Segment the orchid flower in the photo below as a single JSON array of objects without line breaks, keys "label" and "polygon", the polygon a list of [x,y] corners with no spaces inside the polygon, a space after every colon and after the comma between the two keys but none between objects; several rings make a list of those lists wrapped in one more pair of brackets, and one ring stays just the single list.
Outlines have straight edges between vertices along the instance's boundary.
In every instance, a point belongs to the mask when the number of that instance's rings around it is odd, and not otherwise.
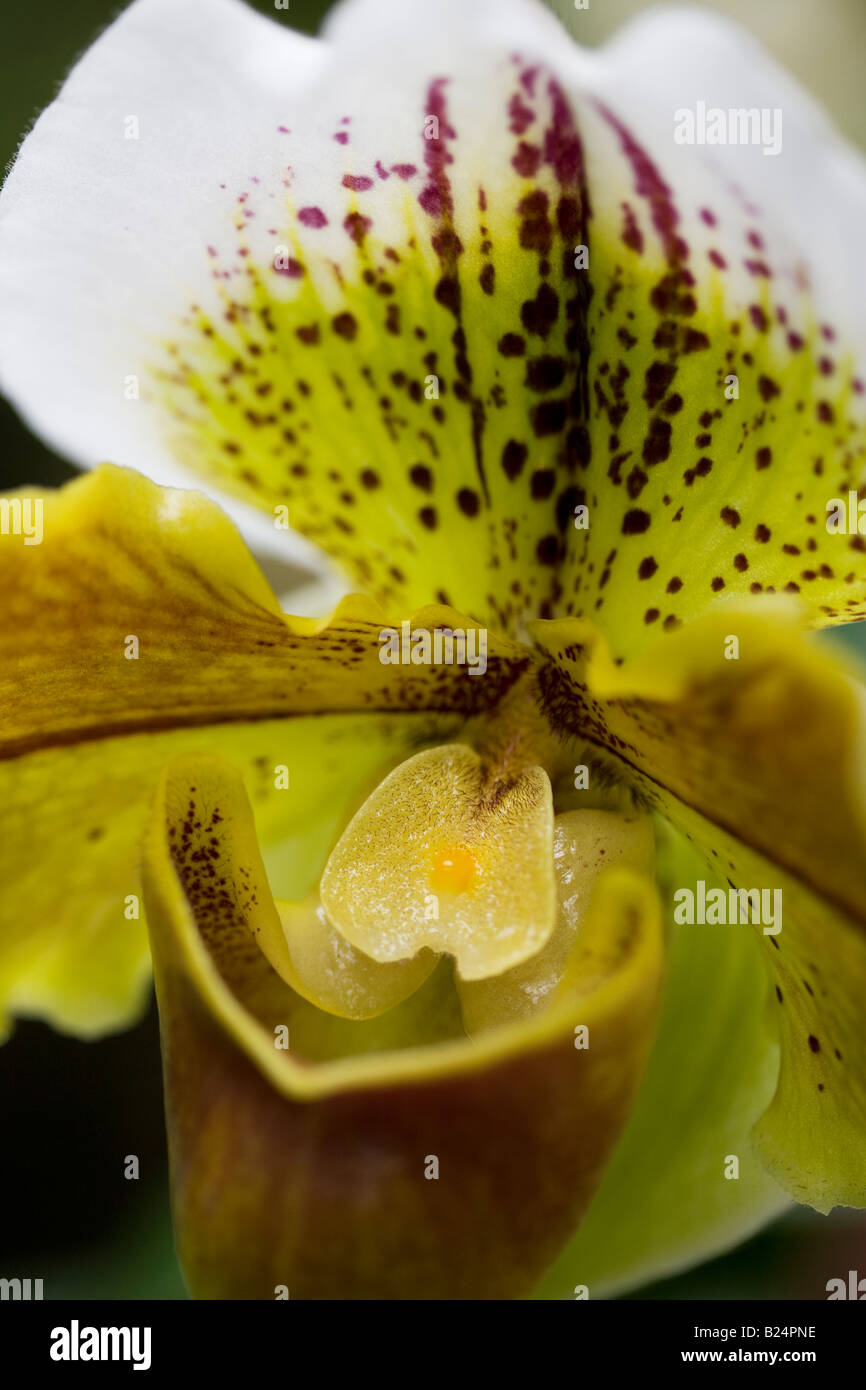
[{"label": "orchid flower", "polygon": [[[863,165],[805,95],[740,32],[703,13],[646,16],[597,54],[573,45],[552,15],[528,0],[347,1],[314,42],[226,0],[137,0],[85,54],[23,145],[0,202],[0,382],[38,432],[93,471],[58,491],[9,494],[0,546],[0,1005],[86,1037],[124,1026],[144,1006],[153,959],[161,1028],[176,1239],[189,1287],[196,1297],[595,1297],[613,1294],[728,1248],[791,1204],[866,1206],[866,911],[862,688],[807,632],[866,612],[865,540],[826,523],[829,502],[856,494],[864,470]],[[327,617],[286,616],[233,522],[194,480],[225,501],[253,545],[293,557],[324,553],[354,589]],[[677,138],[699,107],[782,112],[780,146]],[[14,527],[27,505],[41,515],[41,544]]]}]

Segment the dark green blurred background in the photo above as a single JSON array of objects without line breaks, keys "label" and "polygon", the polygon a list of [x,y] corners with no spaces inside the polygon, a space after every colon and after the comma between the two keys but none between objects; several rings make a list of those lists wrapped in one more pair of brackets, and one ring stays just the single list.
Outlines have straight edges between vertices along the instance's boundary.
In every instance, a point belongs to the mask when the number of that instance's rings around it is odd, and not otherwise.
[{"label": "dark green blurred background", "polygon": [[[0,1275],[44,1278],[46,1297],[177,1298],[185,1296],[173,1254],[169,1221],[157,1024],[153,1007],[143,1023],[123,1035],[93,1045],[65,1039],[39,1024],[21,1024],[0,1055]],[[866,1275],[866,1216],[840,1210],[828,1219],[803,1209],[777,1223],[732,1254],[640,1294],[656,1298],[824,1298],[826,1279],[856,1269]],[[863,75],[866,46],[866,0],[716,0],[704,6],[739,19],[822,100],[851,139],[866,149],[866,98]],[[42,0],[39,5],[8,4],[0,9],[1,57],[0,163],[11,162],[20,139],[77,57],[121,7],[105,0]],[[0,485],[61,482],[75,469],[34,438],[0,397]],[[572,0],[550,0],[577,38],[595,45],[643,6],[635,0],[590,0],[590,10],[577,13]],[[289,11],[275,11],[273,3],[253,0],[255,9],[312,34],[331,5],[326,0],[291,0]],[[846,629],[826,637],[866,656],[866,642],[858,629]],[[140,1157],[141,1181],[124,1181],[123,1159],[130,1153]]]}]

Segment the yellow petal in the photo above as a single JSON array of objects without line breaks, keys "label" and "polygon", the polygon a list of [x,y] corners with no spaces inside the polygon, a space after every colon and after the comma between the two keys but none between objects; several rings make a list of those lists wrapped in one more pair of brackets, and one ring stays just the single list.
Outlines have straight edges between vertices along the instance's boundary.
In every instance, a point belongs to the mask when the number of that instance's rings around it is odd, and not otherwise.
[{"label": "yellow petal", "polygon": [[[526,652],[509,643],[488,642],[486,679],[469,679],[465,664],[382,664],[380,633],[392,624],[376,603],[358,596],[343,600],[329,619],[287,618],[234,527],[217,506],[199,493],[160,488],[131,471],[105,466],[44,498],[44,541],[38,548],[0,547],[0,590],[6,596],[1,617],[0,703],[4,754],[135,731],[343,709],[456,709],[469,713],[490,707],[527,664]],[[454,610],[433,606],[412,619],[413,628],[468,626]]]},{"label": "yellow petal", "polygon": [[[114,1027],[143,1005],[148,977],[147,946],[139,901],[138,843],[161,762],[184,750],[221,752],[243,768],[258,807],[263,844],[301,842],[309,876],[274,885],[283,897],[302,897],[313,885],[327,847],[378,775],[431,739],[454,731],[465,714],[495,703],[528,663],[527,653],[489,636],[485,679],[473,679],[464,665],[382,664],[380,634],[389,619],[366,599],[346,599],[328,620],[287,619],[235,529],[215,505],[196,492],[161,489],[128,470],[105,467],[55,492],[42,493],[42,544],[27,547],[13,535],[0,548],[0,1011],[51,1017],[62,1027],[90,1035]],[[456,613],[430,608],[412,620],[412,628],[468,626]],[[342,734],[329,712],[355,711]],[[442,718],[416,714],[424,708],[442,712]],[[396,722],[376,712],[400,711]]]},{"label": "yellow petal", "polygon": [[866,983],[866,812],[864,804],[864,699],[851,672],[803,641],[800,608],[779,598],[751,604],[722,604],[694,623],[664,638],[629,663],[616,665],[588,623],[539,623],[535,634],[557,663],[544,678],[549,707],[560,726],[584,733],[605,759],[700,847],[729,890],[762,890],[759,922],[737,902],[724,908],[733,926],[694,925],[693,930],[757,930],[775,979],[782,1057],[778,1089],[754,1136],[774,1177],[795,1197],[825,1211],[835,1204],[866,1205],[866,1016],[861,1005]]}]

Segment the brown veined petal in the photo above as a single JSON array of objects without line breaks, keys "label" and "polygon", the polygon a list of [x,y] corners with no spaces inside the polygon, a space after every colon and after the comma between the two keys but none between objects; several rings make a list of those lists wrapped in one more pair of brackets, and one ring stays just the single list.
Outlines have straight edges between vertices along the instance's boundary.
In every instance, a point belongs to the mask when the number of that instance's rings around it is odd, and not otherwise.
[{"label": "brown veined petal", "polygon": [[[4,751],[15,753],[45,745],[183,725],[351,709],[427,709],[471,713],[489,708],[529,663],[525,649],[487,633],[484,678],[468,679],[467,661],[435,664],[415,659],[384,662],[383,632],[401,636],[403,615],[391,616],[363,595],[344,598],[328,618],[287,617],[230,520],[199,492],[160,488],[132,471],[107,465],[55,492],[41,494],[44,539],[30,550],[15,537],[4,536],[0,554],[0,579],[4,596],[0,674]],[[411,631],[438,627],[487,632],[442,605],[424,608],[410,618]]]},{"label": "brown veined petal", "polygon": [[[146,898],[152,937],[162,1033],[175,1225],[179,1251],[192,1292],[197,1296],[272,1299],[279,1288],[296,1298],[500,1298],[526,1295],[586,1209],[632,1102],[655,1026],[662,965],[661,925],[650,881],[625,870],[614,871],[600,886],[584,931],[592,962],[589,981],[578,980],[543,1014],[471,1043],[461,1031],[456,994],[444,963],[413,998],[379,1020],[356,1024],[319,1014],[325,1032],[309,1028],[310,1006],[279,979],[257,947],[255,935],[278,929],[242,781],[218,760],[186,758],[169,765],[162,782],[145,851]],[[589,1048],[575,1047],[576,1026],[588,1029]],[[343,1045],[337,1056],[326,1035],[333,1029]]]},{"label": "brown veined petal", "polygon": [[[793,601],[767,599],[762,603],[726,603],[657,643],[632,661],[618,666],[592,625],[566,620],[536,626],[537,640],[554,659],[542,680],[551,717],[563,728],[581,732],[610,764],[700,847],[725,885],[728,899],[711,907],[727,926],[695,926],[695,930],[731,930],[747,919],[758,931],[775,978],[782,1061],[776,1096],[756,1127],[755,1140],[774,1177],[795,1197],[825,1211],[835,1204],[866,1205],[866,1028],[862,1003],[866,980],[866,806],[864,802],[864,698],[854,673],[803,640],[801,608]],[[742,902],[736,890],[760,890],[760,904]],[[682,884],[698,912],[698,884]]]},{"label": "brown veined petal", "polygon": [[[387,617],[367,599],[345,599],[328,619],[287,618],[231,522],[201,493],[162,489],[129,470],[105,466],[57,491],[18,493],[5,501],[29,504],[26,518],[41,520],[39,545],[9,527],[0,544],[0,1011],[51,1017],[64,1027],[90,1035],[116,1025],[141,1007],[148,978],[147,947],[139,905],[139,840],[162,761],[185,750],[220,752],[243,767],[259,813],[263,844],[299,837],[310,846],[310,875],[276,885],[283,897],[303,896],[311,887],[329,842],[375,781],[410,753],[460,726],[465,713],[490,707],[527,666],[528,653],[487,634],[483,679],[459,664],[382,663],[382,630],[404,635],[399,617]],[[478,631],[451,610],[429,608],[408,622],[416,636],[436,626]]]}]

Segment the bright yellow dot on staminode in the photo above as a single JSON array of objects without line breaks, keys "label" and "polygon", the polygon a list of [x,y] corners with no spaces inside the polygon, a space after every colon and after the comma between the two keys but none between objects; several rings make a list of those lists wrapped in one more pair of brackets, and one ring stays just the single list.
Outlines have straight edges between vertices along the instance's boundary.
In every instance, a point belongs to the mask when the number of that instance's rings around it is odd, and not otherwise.
[{"label": "bright yellow dot on staminode", "polygon": [[433,891],[439,893],[462,893],[472,886],[477,867],[476,855],[470,848],[460,845],[452,845],[441,849],[434,855],[430,879]]}]

